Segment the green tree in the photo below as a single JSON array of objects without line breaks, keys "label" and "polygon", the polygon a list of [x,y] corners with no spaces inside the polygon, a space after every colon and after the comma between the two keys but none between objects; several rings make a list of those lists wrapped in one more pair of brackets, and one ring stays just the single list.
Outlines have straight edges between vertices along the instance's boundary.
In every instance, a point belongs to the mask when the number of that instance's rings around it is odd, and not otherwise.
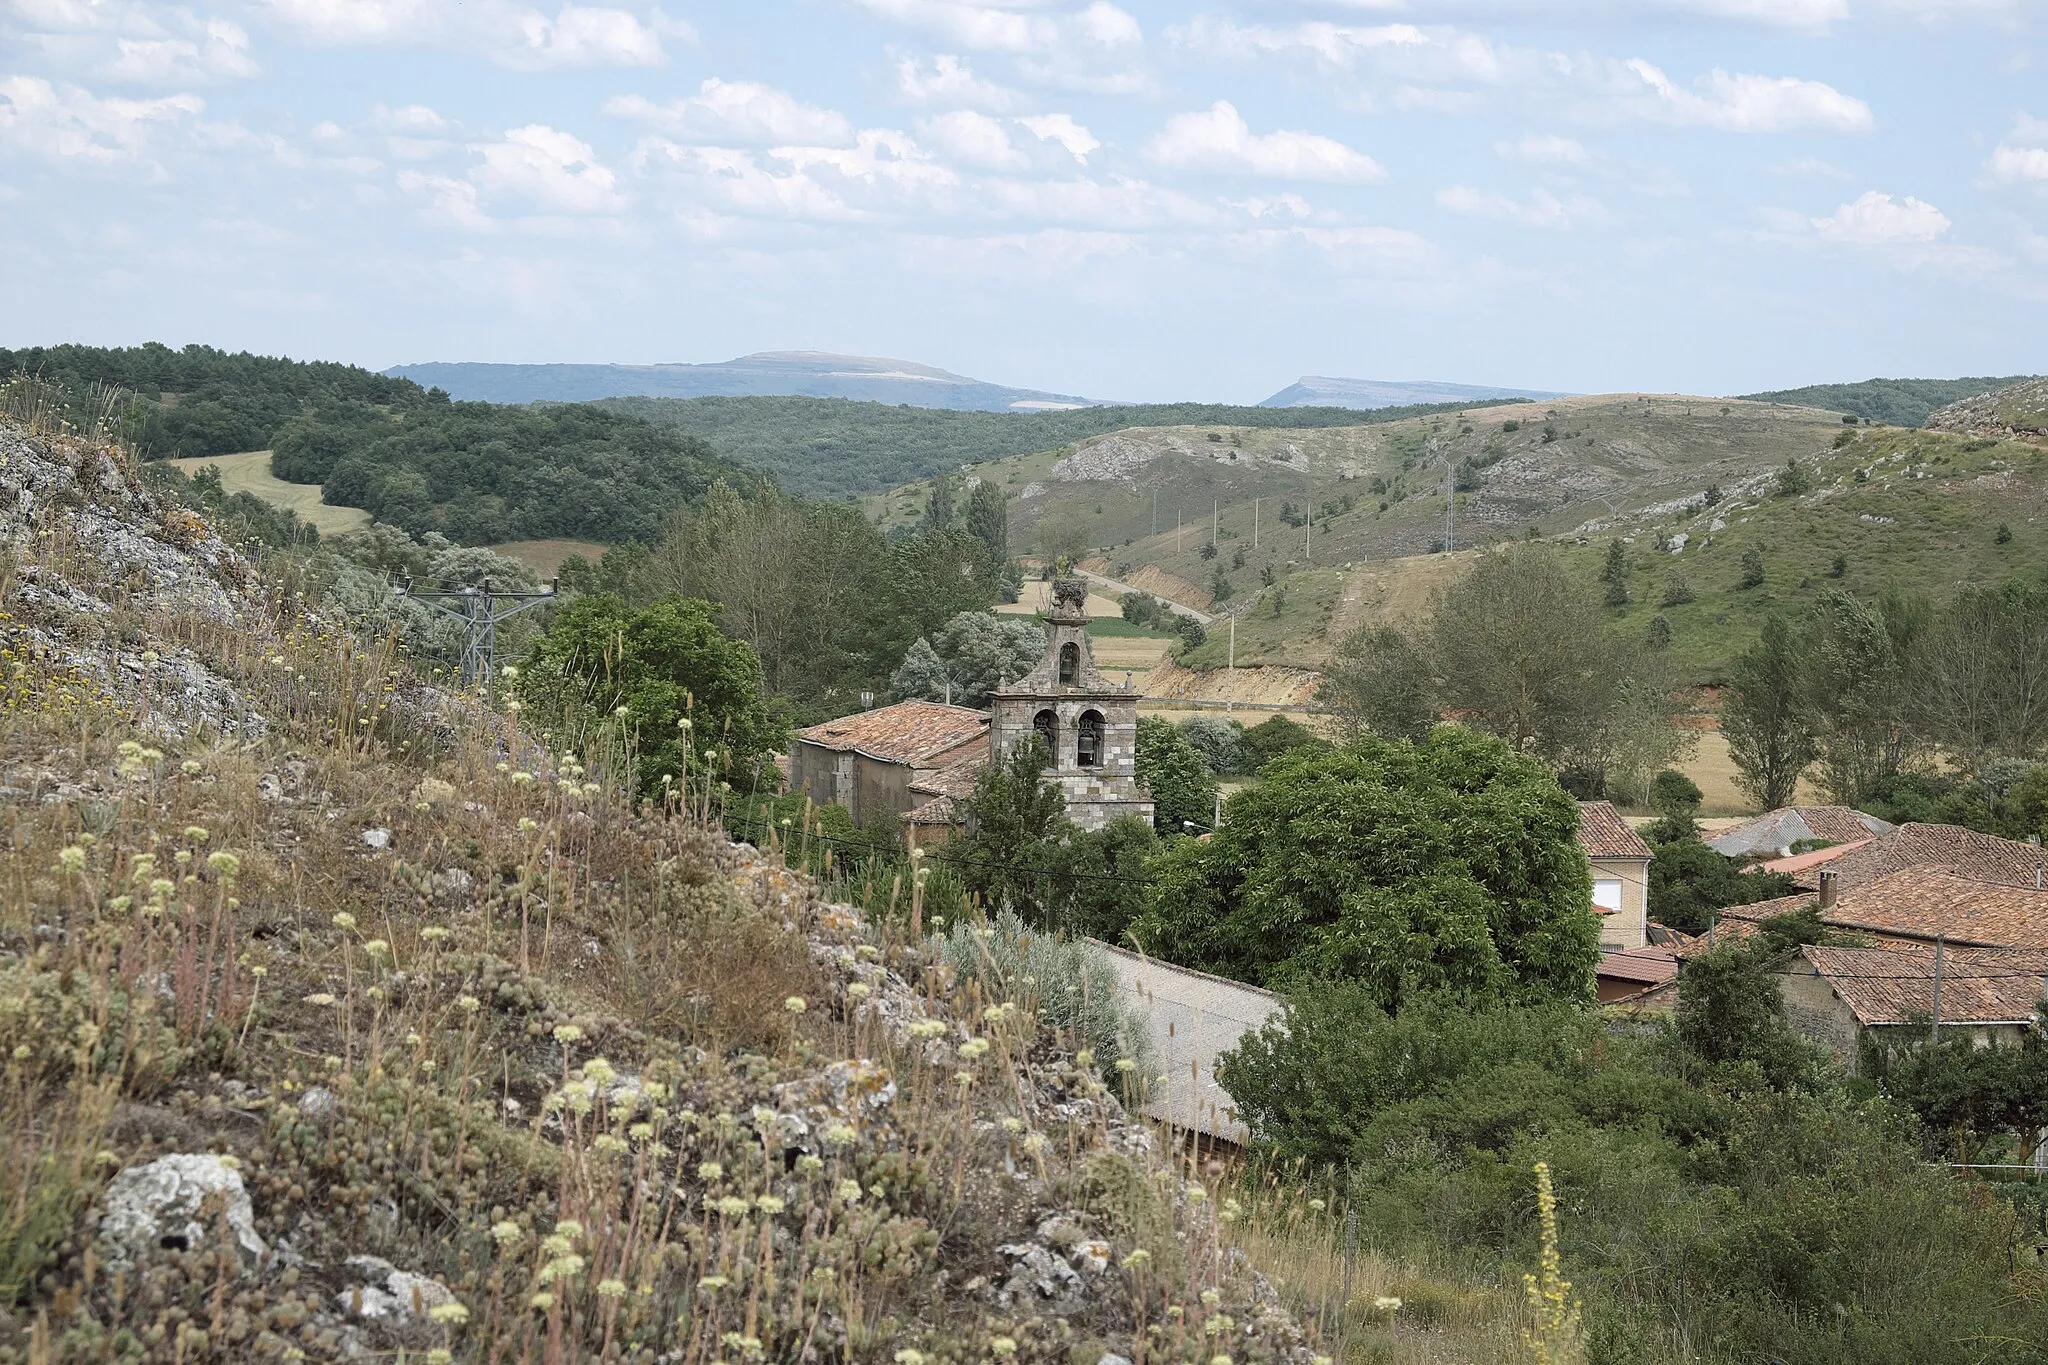
[{"label": "green tree", "polygon": [[1756,1068],[1770,1086],[1786,1087],[1813,1077],[1821,1065],[1817,1048],[1799,1037],[1789,1025],[1773,964],[1799,942],[1817,939],[1820,925],[1809,916],[1787,915],[1768,922],[1772,928],[1763,935],[1689,959],[1679,981],[1679,1000],[1675,1018],[1675,1036],[1690,1057],[1714,1067],[1742,1063]]},{"label": "green tree", "polygon": [[1418,739],[1426,735],[1439,719],[1435,681],[1423,651],[1407,634],[1392,626],[1363,627],[1340,641],[1323,673],[1316,699],[1335,713],[1351,735],[1369,731],[1390,738]]},{"label": "green tree", "polygon": [[985,767],[965,805],[969,832],[964,842],[966,881],[987,908],[1012,910],[1040,927],[1049,927],[1060,898],[1061,855],[1058,848],[1072,830],[1060,786],[1044,776],[1049,757],[1042,741],[1035,735],[1013,746],[1007,755]]},{"label": "green tree", "polygon": [[1776,480],[1776,490],[1779,496],[1791,497],[1807,493],[1813,486],[1812,476],[1796,458],[1788,458],[1786,465],[1778,474]]},{"label": "green tree", "polygon": [[1302,748],[1325,748],[1330,747],[1306,727],[1286,715],[1276,714],[1259,724],[1245,730],[1240,739],[1243,766],[1246,771],[1256,773],[1275,757]]},{"label": "green tree", "polygon": [[1154,826],[1133,816],[1120,816],[1095,831],[1073,831],[1065,841],[1060,862],[1064,895],[1057,917],[1058,925],[1068,933],[1096,938],[1114,944],[1122,943],[1126,930],[1144,909],[1149,864],[1162,845]]},{"label": "green tree", "polygon": [[1749,589],[1762,586],[1766,580],[1766,567],[1761,547],[1752,545],[1745,548],[1740,557],[1741,574],[1739,584],[1742,589]]},{"label": "green tree", "polygon": [[1782,873],[1741,870],[1738,865],[1695,837],[1656,842],[1649,871],[1648,912],[1655,922],[1686,933],[1702,933],[1717,923],[1719,910],[1793,894],[1796,888],[1791,877]]},{"label": "green tree", "polygon": [[923,519],[923,529],[936,531],[952,529],[955,524],[956,505],[960,481],[957,475],[946,471],[933,477]]},{"label": "green tree", "polygon": [[659,792],[662,778],[682,776],[687,757],[692,774],[702,770],[705,749],[717,751],[711,762],[741,792],[772,779],[771,757],[785,749],[790,729],[764,702],[764,680],[758,658],[748,644],[727,638],[717,627],[709,603],[672,597],[636,611],[612,595],[599,595],[568,603],[536,644],[517,681],[518,694],[538,724],[551,727],[556,743],[581,747],[606,743],[622,726],[631,739],[638,785],[643,794]]},{"label": "green tree", "polygon": [[1657,773],[1651,780],[1648,791],[1650,805],[1661,819],[1644,834],[1646,838],[1667,842],[1698,837],[1698,828],[1695,817],[1703,801],[1703,793],[1697,784],[1682,772],[1667,769]]},{"label": "green tree", "polygon": [[1180,722],[1179,729],[1201,756],[1211,772],[1219,776],[1237,773],[1244,768],[1244,756],[1241,743],[1244,730],[1241,724],[1225,717],[1198,713]]},{"label": "green tree", "polygon": [[1308,976],[1354,978],[1389,1006],[1418,991],[1446,988],[1484,993],[1529,990],[1584,996],[1599,952],[1587,863],[1577,842],[1580,811],[1541,764],[1487,735],[1443,725],[1420,744],[1366,736],[1341,749],[1301,749],[1267,764],[1259,783],[1230,797],[1222,829],[1207,841],[1184,841],[1161,854],[1147,909],[1135,931],[1148,950],[1173,961],[1261,985]]},{"label": "green tree", "polygon": [[1815,723],[1800,654],[1782,617],[1767,618],[1757,643],[1738,656],[1720,723],[1737,771],[1736,783],[1766,811],[1790,804],[1801,777],[1816,756]]},{"label": "green tree", "polygon": [[1007,565],[1010,559],[1008,524],[1008,500],[1001,486],[986,478],[977,480],[969,495],[964,522],[966,531],[981,543],[990,563],[994,565]]},{"label": "green tree", "polygon": [[1922,600],[1889,593],[1880,603],[1866,603],[1840,587],[1825,588],[1810,615],[1806,634],[1805,665],[1813,712],[1817,719],[1817,752],[1824,786],[1835,800],[1852,805],[1861,793],[1901,767],[1917,746],[1912,727],[1910,684],[1920,640],[1931,618],[1931,608]]},{"label": "green tree", "polygon": [[971,707],[985,706],[992,690],[1024,675],[1044,654],[1046,639],[1044,629],[1028,617],[1003,617],[987,611],[966,611],[955,616],[940,632],[915,642],[890,680],[891,694],[900,700],[913,697]]},{"label": "green tree", "polygon": [[1199,832],[1209,829],[1213,819],[1213,800],[1218,784],[1202,755],[1176,725],[1160,717],[1142,716],[1138,719],[1135,749],[1136,778],[1149,789],[1155,806],[1155,826],[1168,835],[1182,834],[1191,823]]},{"label": "green tree", "polygon": [[1627,606],[1631,599],[1628,583],[1629,569],[1625,548],[1619,539],[1612,539],[1609,544],[1601,574],[1601,580],[1605,585],[1604,604],[1610,607]]}]

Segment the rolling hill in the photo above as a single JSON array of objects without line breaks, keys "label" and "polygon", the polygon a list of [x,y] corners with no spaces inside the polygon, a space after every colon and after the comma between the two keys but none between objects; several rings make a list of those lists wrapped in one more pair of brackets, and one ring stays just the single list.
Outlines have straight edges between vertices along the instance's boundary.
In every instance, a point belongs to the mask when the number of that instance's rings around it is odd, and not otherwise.
[{"label": "rolling hill", "polygon": [[2018,382],[2027,376],[2000,377],[1969,377],[1954,379],[1872,379],[1855,383],[1827,384],[1744,395],[1745,399],[1816,407],[1854,415],[1864,420],[1918,428],[1938,408]]},{"label": "rolling hill", "polygon": [[1371,409],[1418,404],[1471,403],[1490,400],[1545,399],[1569,396],[1561,393],[1471,385],[1436,381],[1381,381],[1305,375],[1293,384],[1262,401],[1260,407],[1341,407]]},{"label": "rolling hill", "polygon": [[505,403],[578,402],[617,397],[806,396],[967,411],[1034,412],[1100,405],[1100,400],[994,384],[911,361],[808,351],[759,352],[723,362],[690,364],[500,364],[465,362],[436,362],[395,366],[383,373],[442,388],[457,398]]},{"label": "rolling hill", "polygon": [[[1609,395],[1398,421],[1375,427],[1272,432],[1172,428],[1127,431],[1080,443],[1072,454],[1013,457],[977,468],[1015,494],[1012,541],[1025,550],[1090,552],[1114,576],[1237,618],[1237,664],[1320,668],[1337,638],[1372,619],[1413,617],[1473,546],[1536,534],[1559,543],[1593,585],[1610,539],[1623,540],[1631,566],[1633,602],[1610,613],[1618,629],[1647,631],[1652,616],[1667,618],[1674,657],[1692,682],[1715,683],[1772,612],[1797,613],[1831,583],[1872,594],[1896,586],[1941,595],[1961,583],[2048,572],[2048,454],[2037,444],[1979,435],[1843,424],[1838,414],[1779,404],[1666,396]],[[1443,538],[1445,468],[1459,470],[1456,556],[1429,552]],[[914,518],[923,496],[915,486],[868,503],[892,524]],[[1208,644],[1180,655],[1193,668],[1219,668],[1226,662],[1227,632],[1211,628]],[[1797,459],[1813,486],[1791,497],[1776,492],[1787,459]],[[1765,583],[1742,588],[1744,552],[1753,546],[1764,556]],[[1219,576],[1232,595],[1215,603]],[[1203,557],[1214,527],[1218,553]],[[1162,529],[1151,530],[1155,495]],[[1302,513],[1317,506],[1313,531]]]}]

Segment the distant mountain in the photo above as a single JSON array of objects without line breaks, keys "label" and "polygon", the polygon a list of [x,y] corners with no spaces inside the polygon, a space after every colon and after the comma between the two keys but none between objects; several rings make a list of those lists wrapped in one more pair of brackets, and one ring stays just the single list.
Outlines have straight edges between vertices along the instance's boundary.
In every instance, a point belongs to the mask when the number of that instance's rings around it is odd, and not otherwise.
[{"label": "distant mountain", "polygon": [[2013,384],[2029,376],[1969,377],[1954,379],[1873,379],[1851,383],[1829,384],[1743,395],[1747,399],[1813,407],[1854,415],[1868,421],[1920,428],[1936,409]]},{"label": "distant mountain", "polygon": [[1097,400],[988,383],[915,362],[808,351],[757,352],[723,363],[626,365],[440,362],[395,366],[383,373],[442,388],[457,399],[513,403],[544,401],[576,402],[623,397],[806,396],[968,411],[1053,411],[1103,405]]},{"label": "distant mountain", "polygon": [[1340,377],[1306,376],[1258,404],[1262,407],[1294,407],[1313,406],[1369,409],[1419,404],[1434,404],[1507,399],[1546,399],[1570,396],[1560,393],[1470,385],[1433,381],[1374,381]]}]

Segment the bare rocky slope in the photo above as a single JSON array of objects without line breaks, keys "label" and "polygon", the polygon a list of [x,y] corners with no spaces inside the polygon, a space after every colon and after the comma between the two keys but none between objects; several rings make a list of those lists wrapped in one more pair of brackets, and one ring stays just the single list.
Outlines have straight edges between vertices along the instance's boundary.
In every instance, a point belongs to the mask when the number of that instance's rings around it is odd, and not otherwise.
[{"label": "bare rocky slope", "polygon": [[0,800],[9,832],[0,905],[0,1361],[345,1359],[896,1362],[1310,1359],[1315,1348],[1230,1238],[1230,1211],[1123,1105],[1029,978],[956,974],[922,941],[830,902],[773,856],[720,837],[704,790],[662,809],[631,808],[597,764],[539,751],[498,716],[417,682],[399,660],[309,613],[288,578],[142,490],[121,453],[0,427],[0,537],[7,546]]}]

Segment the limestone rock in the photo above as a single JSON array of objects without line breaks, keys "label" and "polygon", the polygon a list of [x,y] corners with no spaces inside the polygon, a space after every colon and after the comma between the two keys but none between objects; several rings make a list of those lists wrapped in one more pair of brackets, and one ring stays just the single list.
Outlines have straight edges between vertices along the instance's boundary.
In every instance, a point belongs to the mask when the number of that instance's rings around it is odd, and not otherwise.
[{"label": "limestone rock", "polygon": [[122,1170],[110,1184],[104,1197],[99,1234],[112,1248],[109,1265],[126,1265],[156,1250],[180,1250],[218,1244],[222,1217],[233,1239],[247,1256],[263,1256],[267,1248],[254,1226],[252,1205],[240,1174],[222,1156],[210,1154],[174,1154]]}]

